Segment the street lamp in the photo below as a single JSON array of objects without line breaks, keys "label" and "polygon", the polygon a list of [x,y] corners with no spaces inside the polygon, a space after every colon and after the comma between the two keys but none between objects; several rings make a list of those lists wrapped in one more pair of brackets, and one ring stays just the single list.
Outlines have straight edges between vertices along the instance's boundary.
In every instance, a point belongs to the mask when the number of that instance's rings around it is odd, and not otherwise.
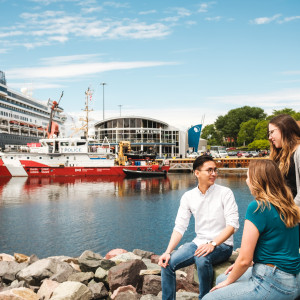
[{"label": "street lamp", "polygon": [[120,109],[120,118],[121,116],[121,107],[124,105],[118,105]]},{"label": "street lamp", "polygon": [[103,121],[105,116],[104,111],[104,86],[107,85],[107,84],[103,82],[104,83],[101,83],[99,84],[103,86]]}]

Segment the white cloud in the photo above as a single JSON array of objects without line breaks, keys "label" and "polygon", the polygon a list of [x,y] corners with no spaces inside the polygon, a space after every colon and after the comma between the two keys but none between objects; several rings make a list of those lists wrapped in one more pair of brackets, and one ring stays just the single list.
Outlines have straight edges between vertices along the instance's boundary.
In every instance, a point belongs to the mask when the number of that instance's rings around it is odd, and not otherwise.
[{"label": "white cloud", "polygon": [[99,7],[94,7],[84,8],[83,7],[82,12],[87,14],[101,11],[104,9],[102,7],[98,6]]},{"label": "white cloud", "polygon": [[296,110],[300,110],[300,89],[283,89],[285,90],[280,90],[268,93],[262,94],[242,95],[244,94],[238,95],[231,95],[220,97],[210,97],[206,99],[209,101],[214,101],[242,106],[247,104],[252,106],[256,106],[264,108],[282,107],[283,108],[288,106]]},{"label": "white cloud", "polygon": [[[148,23],[133,19],[124,18],[119,20],[115,19],[100,19],[95,16],[69,15],[62,11],[52,11],[48,10],[40,13],[24,13],[20,15],[24,22],[9,28],[0,27],[0,38],[4,39],[18,36],[18,40],[14,41],[10,39],[9,43],[16,45],[22,45],[29,49],[39,46],[49,45],[55,42],[64,43],[68,40],[77,37],[85,37],[107,39],[118,39],[122,38],[133,39],[144,39],[165,37],[171,33],[169,26],[160,22],[152,23]],[[185,15],[188,13],[179,9],[181,15]]]},{"label": "white cloud", "polygon": [[285,71],[281,73],[284,75],[300,75],[300,70],[292,70],[294,71],[291,70],[289,71]]},{"label": "white cloud", "polygon": [[139,12],[139,15],[144,15],[153,14],[157,12],[156,10],[150,10],[146,11],[143,11]]},{"label": "white cloud", "polygon": [[208,12],[208,9],[216,3],[213,1],[211,2],[201,3],[198,10],[199,13],[203,13]]},{"label": "white cloud", "polygon": [[12,79],[21,78],[36,79],[40,79],[69,78],[91,74],[99,73],[114,70],[120,70],[140,68],[152,67],[168,65],[174,64],[175,63],[163,62],[157,62],[137,61],[135,62],[121,62],[99,63],[81,63],[65,65],[52,66],[33,68],[23,68],[13,69],[6,71],[7,76]]},{"label": "white cloud", "polygon": [[18,82],[13,82],[15,83],[11,83],[10,86],[11,87],[15,89],[20,89],[24,87],[28,87],[27,88],[32,90],[47,89],[64,88],[64,86],[60,84],[49,83],[33,82],[29,84],[30,83]]},{"label": "white cloud", "polygon": [[300,16],[294,16],[290,17],[287,17],[280,21],[277,22],[281,24],[282,23],[284,23],[289,22],[300,19]]},{"label": "white cloud", "polygon": [[64,64],[64,65],[71,62],[86,61],[94,61],[95,59],[96,58],[100,56],[102,54],[86,54],[82,55],[78,55],[62,56],[51,57],[43,58],[40,60],[43,64],[50,65],[60,65]]},{"label": "white cloud", "polygon": [[221,16],[217,16],[215,17],[206,17],[205,20],[208,21],[216,21],[217,22],[221,20],[223,18]]},{"label": "white cloud", "polygon": [[127,3],[123,3],[111,1],[107,2],[104,2],[103,5],[108,6],[110,6],[116,8],[128,8],[129,6],[129,4]]},{"label": "white cloud", "polygon": [[4,54],[8,52],[8,49],[3,48],[1,49],[0,47],[0,54]]},{"label": "white cloud", "polygon": [[68,41],[68,37],[64,36],[51,36],[53,37],[49,37],[49,41],[57,41],[61,43],[63,43],[67,41]]},{"label": "white cloud", "polygon": [[250,21],[250,23],[258,25],[267,24],[276,20],[281,17],[281,14],[277,14],[271,17],[263,17],[257,18],[253,20]]},{"label": "white cloud", "polygon": [[9,31],[11,32],[0,33],[0,38],[5,38],[15,36],[19,36],[24,34],[23,32],[18,30],[19,31]]}]

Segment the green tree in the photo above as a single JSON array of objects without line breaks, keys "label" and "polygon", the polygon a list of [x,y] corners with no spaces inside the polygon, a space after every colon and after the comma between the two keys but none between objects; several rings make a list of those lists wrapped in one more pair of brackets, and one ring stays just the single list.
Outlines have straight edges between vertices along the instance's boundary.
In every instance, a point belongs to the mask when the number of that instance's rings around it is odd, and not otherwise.
[{"label": "green tree", "polygon": [[206,125],[203,129],[201,134],[201,138],[206,139],[209,146],[210,145],[218,145],[222,144],[222,138],[221,134],[217,131],[214,124],[209,124],[211,125]]},{"label": "green tree", "polygon": [[267,120],[263,120],[259,122],[258,122],[255,128],[254,135],[254,139],[252,140],[268,140],[268,122]]},{"label": "green tree", "polygon": [[287,114],[291,116],[296,120],[300,120],[300,112],[296,112],[296,111],[290,108],[283,108],[285,109],[277,110],[273,110],[273,111],[272,115],[268,116],[267,119],[269,120],[276,116],[280,114]]},{"label": "green tree", "polygon": [[248,149],[253,150],[258,150],[269,149],[270,145],[269,141],[267,140],[256,140],[254,141],[248,145]]},{"label": "green tree", "polygon": [[245,145],[253,141],[254,139],[254,134],[256,126],[259,122],[259,120],[255,119],[249,119],[251,120],[241,123],[240,128],[238,135],[237,141],[239,145]]},{"label": "green tree", "polygon": [[297,112],[291,115],[296,121],[300,121],[300,112]]},{"label": "green tree", "polygon": [[228,139],[232,140],[237,141],[237,139],[240,128],[241,123],[248,121],[251,119],[256,119],[260,120],[265,119],[266,115],[262,109],[258,107],[245,106],[240,108],[230,110],[225,116],[219,116],[215,123],[216,129],[220,131],[224,139]]}]

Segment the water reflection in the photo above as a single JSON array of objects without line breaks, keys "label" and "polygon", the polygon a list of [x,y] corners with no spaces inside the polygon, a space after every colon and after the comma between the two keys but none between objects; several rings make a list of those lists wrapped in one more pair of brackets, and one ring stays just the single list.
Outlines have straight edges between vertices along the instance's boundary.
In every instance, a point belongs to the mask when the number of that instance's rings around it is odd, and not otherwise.
[{"label": "water reflection", "polygon": [[[193,175],[189,174],[171,174],[166,178],[146,178],[129,179],[117,176],[95,177],[10,178],[0,179],[0,252],[12,253],[17,252],[28,254],[36,253],[40,258],[52,255],[67,255],[76,256],[81,254],[85,249],[90,249],[103,255],[111,249],[120,248],[131,250],[138,248],[161,253],[167,245],[174,223],[181,196],[187,190],[196,185],[196,181]],[[218,183],[230,187],[234,192],[239,208],[242,226],[247,205],[252,199],[245,183],[245,177],[233,175],[222,176],[217,179]],[[194,239],[194,223],[192,219],[189,228],[182,241]],[[235,236],[236,247],[239,247],[242,229]]]}]

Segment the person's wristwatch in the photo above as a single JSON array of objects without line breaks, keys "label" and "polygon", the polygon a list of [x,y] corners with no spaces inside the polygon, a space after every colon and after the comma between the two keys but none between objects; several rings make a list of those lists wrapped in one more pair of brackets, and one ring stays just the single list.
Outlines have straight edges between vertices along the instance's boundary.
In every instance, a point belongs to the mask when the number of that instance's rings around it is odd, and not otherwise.
[{"label": "person's wristwatch", "polygon": [[210,241],[210,245],[211,243],[214,247],[214,249],[217,245],[215,241]]}]

